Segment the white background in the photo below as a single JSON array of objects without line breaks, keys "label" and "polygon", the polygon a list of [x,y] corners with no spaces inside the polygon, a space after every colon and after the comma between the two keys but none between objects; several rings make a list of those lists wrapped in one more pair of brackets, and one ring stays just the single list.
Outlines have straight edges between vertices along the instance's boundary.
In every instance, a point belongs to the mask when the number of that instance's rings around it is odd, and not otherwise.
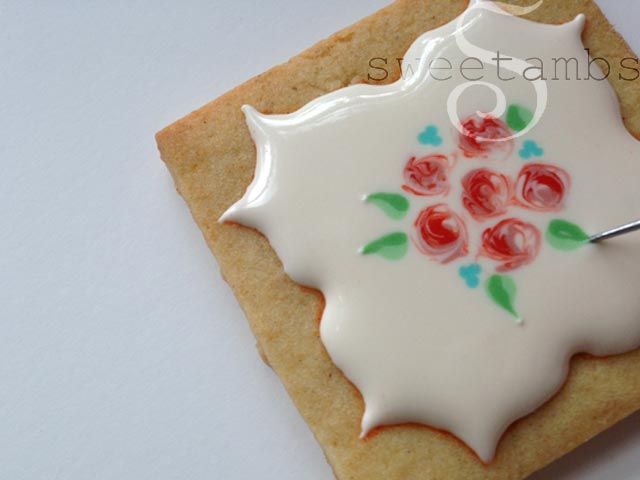
[{"label": "white background", "polygon": [[[250,330],[230,291],[220,277],[215,262],[157,154],[153,134],[162,127],[236,85],[384,5],[387,0],[174,1],[0,0],[0,478],[10,480],[166,479],[279,480],[324,480],[332,474],[311,434],[295,410],[275,375],[259,359]],[[536,476],[536,480],[623,480],[640,478],[640,415],[636,415]],[[598,0],[613,22],[640,53],[640,2],[632,0]]]}]

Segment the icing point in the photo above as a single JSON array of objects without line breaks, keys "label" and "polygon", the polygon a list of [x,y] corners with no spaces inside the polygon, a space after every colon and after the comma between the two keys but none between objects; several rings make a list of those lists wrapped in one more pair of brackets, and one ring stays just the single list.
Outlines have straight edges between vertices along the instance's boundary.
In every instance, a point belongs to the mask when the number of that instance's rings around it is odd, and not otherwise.
[{"label": "icing point", "polygon": [[582,13],[580,13],[571,21],[567,23],[572,26],[580,33],[583,31],[586,21],[586,16]]}]

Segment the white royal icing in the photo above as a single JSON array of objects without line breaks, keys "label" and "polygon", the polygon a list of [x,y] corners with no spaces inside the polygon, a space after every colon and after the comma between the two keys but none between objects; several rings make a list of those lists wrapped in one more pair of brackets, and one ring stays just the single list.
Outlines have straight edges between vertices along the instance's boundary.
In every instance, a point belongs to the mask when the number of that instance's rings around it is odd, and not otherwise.
[{"label": "white royal icing", "polygon": [[[386,86],[355,85],[324,95],[289,115],[262,115],[250,106],[242,107],[258,151],[255,177],[243,197],[220,218],[256,228],[266,235],[293,281],[322,290],[326,300],[320,328],[322,341],[333,361],[362,393],[366,406],[362,422],[363,435],[377,426],[415,422],[451,432],[466,443],[486,462],[492,460],[499,438],[511,423],[536,409],[563,385],[573,353],[620,354],[640,345],[640,233],[566,252],[555,248],[544,236],[551,219],[566,219],[592,234],[640,217],[640,145],[624,127],[615,93],[607,81],[587,80],[527,81],[506,68],[522,71],[537,56],[553,69],[553,58],[578,58],[581,76],[586,76],[587,55],[580,40],[584,16],[563,25],[543,25],[509,15],[484,2],[474,1],[460,18],[418,38],[407,52],[403,66],[404,78]],[[527,107],[535,118],[510,141],[488,146],[488,158],[466,156],[460,147],[457,114],[463,120],[478,110],[505,119],[504,110],[510,103]],[[502,261],[481,252],[484,232],[505,218],[516,218],[531,225],[541,234],[538,253],[516,268],[499,271]],[[509,178],[512,198],[504,214],[476,221],[463,200],[462,181],[469,172],[485,167]],[[465,223],[467,255],[451,257],[450,251],[433,253],[413,225],[422,210],[443,203]],[[439,195],[422,196],[411,193],[403,173],[409,159],[439,154],[445,155],[446,185],[425,185]],[[568,173],[566,192],[560,201],[541,183],[532,182],[523,201],[523,167],[533,164],[552,165]],[[473,55],[485,61],[484,83],[469,86],[457,67],[464,58]],[[490,298],[488,283],[493,275],[509,276],[508,283],[498,281],[498,297],[517,285],[511,313]],[[367,196],[377,192],[401,195],[409,202],[408,212],[384,210]],[[493,57],[497,51],[515,60],[504,67],[502,77],[516,76],[512,81],[498,81]],[[365,249],[374,239],[396,232],[397,247]],[[517,232],[509,249],[535,251],[535,242]],[[429,70],[431,60],[446,56],[453,70]],[[536,211],[535,202],[555,206],[554,211]],[[462,240],[458,239],[457,254],[462,255]],[[468,78],[481,72],[466,70]],[[593,64],[594,77],[602,72]],[[453,228],[449,218],[443,227]]]}]

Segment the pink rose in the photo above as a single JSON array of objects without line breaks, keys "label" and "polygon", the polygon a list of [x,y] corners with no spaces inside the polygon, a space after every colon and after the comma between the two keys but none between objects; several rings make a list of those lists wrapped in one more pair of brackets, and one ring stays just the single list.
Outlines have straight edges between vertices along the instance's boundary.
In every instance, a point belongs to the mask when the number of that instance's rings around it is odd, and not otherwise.
[{"label": "pink rose", "polygon": [[498,216],[506,213],[509,202],[511,201],[512,191],[511,183],[508,177],[485,168],[470,171],[464,176],[462,180],[463,191],[462,196],[462,202],[467,211],[477,220],[483,220],[492,217]]},{"label": "pink rose", "polygon": [[468,237],[466,227],[462,219],[445,204],[438,204],[426,208],[421,211],[414,223],[418,235],[414,240],[419,250],[430,258],[443,264],[468,254]]},{"label": "pink rose", "polygon": [[536,163],[526,165],[519,173],[516,185],[516,202],[521,206],[532,210],[543,211],[556,211],[561,209],[568,189],[570,185],[570,178],[568,173],[564,170],[558,167],[547,164]]},{"label": "pink rose", "polygon": [[421,196],[445,195],[449,190],[449,184],[447,176],[450,167],[448,159],[445,155],[435,154],[419,158],[413,157],[408,161],[404,169],[404,178],[405,184],[401,187],[406,191]]},{"label": "pink rose", "polygon": [[512,270],[533,261],[539,252],[541,244],[541,234],[535,226],[515,218],[509,218],[501,221],[493,227],[487,229],[483,232],[481,254],[503,263],[496,270],[502,272]]},{"label": "pink rose", "polygon": [[487,158],[494,153],[500,153],[505,157],[509,155],[513,149],[512,133],[506,124],[498,118],[489,116],[482,118],[473,116],[468,118],[461,123],[462,132],[459,138],[459,146],[466,158]]}]

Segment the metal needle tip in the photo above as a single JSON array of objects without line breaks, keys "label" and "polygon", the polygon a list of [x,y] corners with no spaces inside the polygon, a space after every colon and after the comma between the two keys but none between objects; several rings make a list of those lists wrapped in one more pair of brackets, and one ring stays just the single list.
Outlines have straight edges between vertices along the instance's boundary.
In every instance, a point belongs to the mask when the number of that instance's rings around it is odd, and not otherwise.
[{"label": "metal needle tip", "polygon": [[640,230],[640,219],[635,221],[603,232],[590,236],[588,241],[591,243],[596,243],[615,237],[629,233],[635,231]]}]

